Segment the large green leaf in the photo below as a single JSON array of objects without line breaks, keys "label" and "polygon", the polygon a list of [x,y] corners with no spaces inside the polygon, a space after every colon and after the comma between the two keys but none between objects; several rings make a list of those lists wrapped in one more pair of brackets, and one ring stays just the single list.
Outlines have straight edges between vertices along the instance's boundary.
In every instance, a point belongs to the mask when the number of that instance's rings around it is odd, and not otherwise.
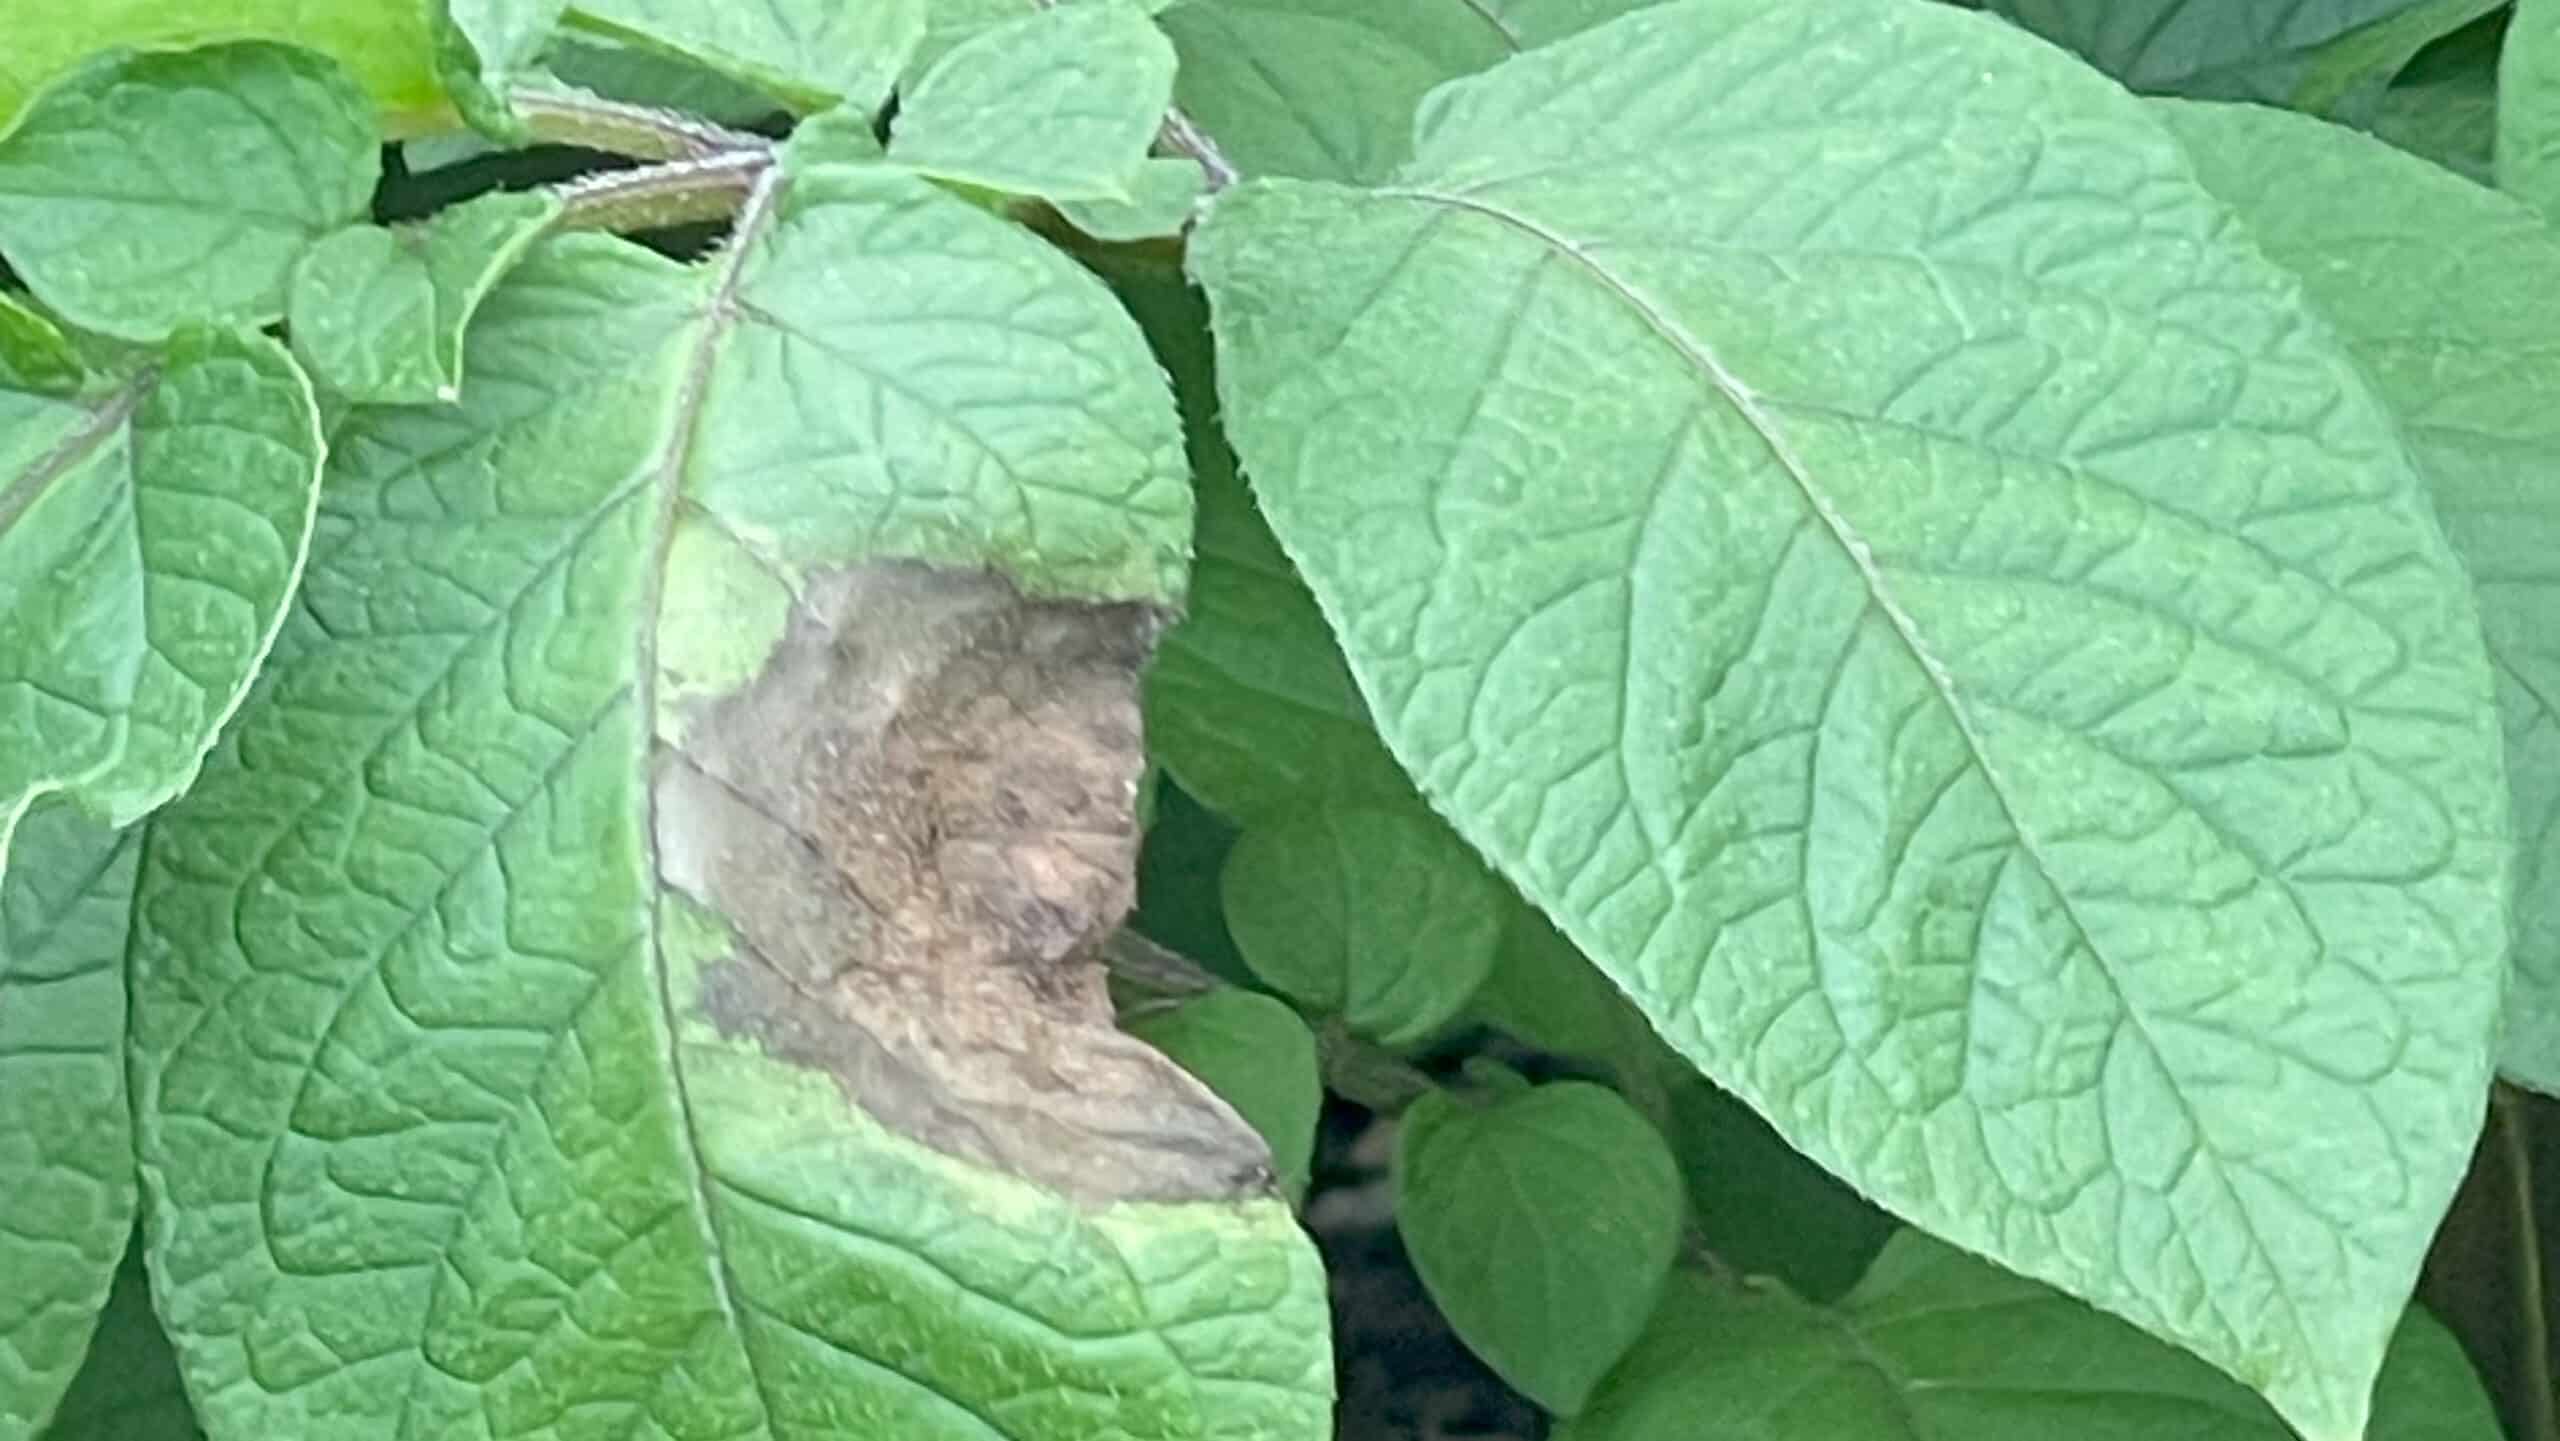
[{"label": "large green leaf", "polygon": [[1329,1376],[1321,1269],[1269,1182],[1262,1141],[1173,1063],[1115,1029],[1094,950],[1127,903],[1139,769],[1135,672],[1180,583],[1188,512],[1175,410],[1137,330],[1100,283],[1014,226],[922,180],[875,164],[758,180],[735,240],[698,268],[592,233],[541,241],[480,308],[459,406],[356,408],[341,425],[303,608],[195,790],[155,819],[136,908],[136,1083],[162,1309],[214,1441],[645,1434],[673,1438],[1310,1438],[1323,1433]]},{"label": "large green leaf", "polygon": [[2519,0],[2507,31],[2499,69],[2494,163],[2497,183],[2550,217],[2560,217],[2560,4],[2552,0]]},{"label": "large green leaf", "polygon": [[2560,1094],[2560,632],[2560,418],[2550,400],[2560,381],[2560,238],[2527,206],[2339,127],[2255,107],[2180,104],[2162,110],[2210,189],[2241,213],[2270,257],[2292,268],[2399,417],[2449,537],[2473,575],[2497,686],[2517,847],[2514,878],[2515,970],[2500,1065],[2514,1079]]},{"label": "large green leaf", "polygon": [[323,449],[310,387],[280,346],[259,337],[190,328],[173,339],[143,371],[69,396],[0,391],[0,707],[0,863],[10,855],[9,829],[38,795],[65,790],[110,824],[127,824],[182,789],[241,697],[281,623],[309,542]]},{"label": "large green leaf", "polygon": [[40,1432],[80,1366],[134,1221],[136,1182],[124,1069],[126,935],[138,850],[132,836],[97,827],[64,802],[39,805],[19,828],[21,856],[0,885],[0,1198],[0,1374],[0,1441],[24,1441]]},{"label": "large green leaf", "polygon": [[537,193],[496,192],[447,208],[421,224],[392,228],[360,224],[335,233],[305,253],[293,276],[290,304],[292,346],[322,384],[352,399],[390,403],[425,403],[459,398],[464,334],[473,312],[495,283],[561,210],[557,199]]},{"label": "large green leaf", "polygon": [[840,102],[876,112],[924,35],[927,0],[770,0],[749,4],[704,3],[700,0],[571,0],[567,19],[613,37],[641,42],[705,64],[812,110]]},{"label": "large green leaf", "polygon": [[[1677,1278],[1642,1340],[1583,1415],[1561,1428],[1557,1441],[1720,1441],[1726,1438],[1820,1438],[1824,1441],[2042,1441],[2063,1435],[2090,1441],[2289,1441],[2291,1434],[2263,1404],[2207,1367],[2047,1288],[2000,1271],[1915,1232],[1903,1232],[1836,1311],[1809,1306],[1780,1291],[1687,1274]],[[2499,1441],[2498,1420],[2455,1340],[2414,1306],[2394,1333],[2378,1396],[2373,1441]]]},{"label": "large green leaf", "polygon": [[2497,75],[2508,17],[2502,14],[2483,19],[2428,47],[2397,77],[2378,102],[2368,128],[2391,143],[2485,184],[2491,179],[2497,118]]},{"label": "large green leaf", "polygon": [[2135,90],[2206,98],[2258,100],[2316,110],[2370,105],[2386,82],[2426,44],[2499,7],[2504,0],[2335,0],[2318,4],[2260,4],[2213,0],[1958,0],[2000,14],[2079,54]]},{"label": "large green leaf", "polygon": [[173,48],[249,39],[279,40],[329,55],[352,70],[382,110],[385,127],[395,134],[415,133],[450,120],[436,75],[425,7],[416,0],[234,0],[82,0],[74,5],[30,2],[9,8],[5,45],[0,45],[0,128],[41,89],[105,50],[121,47]]},{"label": "large green leaf", "polygon": [[1552,1412],[1570,1415],[1643,1330],[1671,1272],[1683,1209],[1679,1174],[1666,1143],[1645,1118],[1612,1090],[1579,1081],[1505,1093],[1471,1106],[1437,1090],[1420,1098],[1403,1117],[1396,1162],[1396,1225],[1422,1281],[1457,1333],[1509,1383]]},{"label": "large green leaf", "polygon": [[379,173],[378,140],[365,96],[341,66],[313,53],[265,42],[244,42],[195,50],[103,55],[46,90],[0,141],[0,249],[37,297],[76,324],[126,339],[157,340],[183,322],[264,323],[283,315],[288,273],[312,241],[364,215]]},{"label": "large green leaf", "polygon": [[182,1387],[175,1356],[152,1308],[138,1236],[116,1276],[88,1353],[42,1441],[200,1441],[201,1435]]},{"label": "large green leaf", "polygon": [[1190,247],[1216,316],[1227,428],[1271,520],[1331,619],[1390,745],[1442,812],[1632,996],[1681,1052],[1770,1117],[1789,1141],[1907,1218],[2168,1335],[2263,1390],[2314,1441],[2355,1437],[2376,1365],[2479,1128],[2503,974],[2507,821],[2491,682],[2468,589],[2387,413],[2281,271],[2258,256],[2145,107],[2068,57],[1984,16],[1880,0],[1797,7],[1694,0],[1641,12],[1436,92],[1410,164],[1378,190],[1264,181],[1224,191]]},{"label": "large green leaf", "polygon": [[888,157],[912,169],[966,185],[1051,199],[1126,201],[1170,101],[1176,62],[1172,47],[1133,3],[1090,3],[1053,7],[983,30],[941,58],[903,92]]}]

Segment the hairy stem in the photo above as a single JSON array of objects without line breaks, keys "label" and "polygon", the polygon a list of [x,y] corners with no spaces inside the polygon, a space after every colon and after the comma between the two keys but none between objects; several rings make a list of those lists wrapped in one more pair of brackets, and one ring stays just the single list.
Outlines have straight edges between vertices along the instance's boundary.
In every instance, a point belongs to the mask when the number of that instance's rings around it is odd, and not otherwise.
[{"label": "hairy stem", "polygon": [[574,89],[524,87],[511,91],[508,101],[538,139],[657,161],[702,160],[725,154],[768,151],[771,141],[679,112],[617,101]]},{"label": "hairy stem", "polygon": [[586,176],[556,188],[564,204],[560,226],[578,229],[639,230],[724,218],[736,212],[775,161],[770,147],[721,153],[709,157]]}]

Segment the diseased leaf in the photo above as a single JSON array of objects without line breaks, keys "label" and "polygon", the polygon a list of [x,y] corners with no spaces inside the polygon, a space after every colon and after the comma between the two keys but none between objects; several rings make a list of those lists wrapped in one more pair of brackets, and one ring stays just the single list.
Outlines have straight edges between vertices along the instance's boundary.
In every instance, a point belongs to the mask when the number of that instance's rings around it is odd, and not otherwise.
[{"label": "diseased leaf", "polygon": [[[1682,1273],[1638,1344],[1583,1414],[1558,1429],[1557,1441],[1689,1441],[1708,1436],[1822,1437],[1827,1441],[2040,1441],[2060,1435],[2095,1441],[2287,1441],[2292,1434],[2258,1399],[2196,1360],[2052,1290],[2002,1271],[1915,1232],[1900,1233],[1837,1311],[1810,1306],[1781,1291]],[[2486,1397],[2449,1333],[2414,1306],[2397,1327],[2382,1374],[2373,1441],[2497,1441],[2500,1432]]]},{"label": "diseased leaf", "polygon": [[1135,674],[1180,585],[1188,514],[1174,407],[1137,331],[1098,281],[1009,222],[891,167],[830,166],[758,180],[732,242],[698,268],[584,232],[542,240],[480,307],[458,406],[354,408],[337,428],[322,544],[280,654],[195,789],[155,819],[137,907],[136,1082],[164,1315],[215,1438],[651,1434],[681,1441],[850,1434],[930,1441],[1313,1441],[1328,1416],[1324,1282],[1314,1253],[1268,1186],[1264,1143],[1176,1065],[1115,1027],[1095,950],[1127,906],[1140,761]]},{"label": "diseased leaf", "polygon": [[1065,200],[1132,202],[1133,183],[1170,103],[1175,64],[1173,48],[1133,3],[1086,3],[1052,7],[980,32],[942,57],[902,94],[888,158],[920,173],[995,191]]},{"label": "diseased leaf", "polygon": [[2137,91],[2217,99],[2247,99],[2322,112],[2371,104],[2384,84],[2426,44],[2497,8],[2504,0],[2339,0],[2325,4],[2233,4],[2223,0],[1958,0],[1971,7],[1993,11],[2068,49]]},{"label": "diseased leaf", "polygon": [[1288,1006],[1255,992],[1224,988],[1129,1020],[1129,1031],[1167,1054],[1234,1107],[1268,1144],[1281,1190],[1292,1198],[1304,1195],[1309,1182],[1316,1127],[1324,1098],[1313,1034]]},{"label": "diseased leaf", "polygon": [[414,0],[208,0],[81,0],[77,3],[12,5],[0,58],[0,130],[40,91],[113,48],[170,49],[241,40],[283,41],[330,56],[352,71],[380,110],[385,131],[395,136],[415,134],[451,121],[435,68],[424,6]]},{"label": "diseased leaf", "polygon": [[312,241],[364,215],[380,168],[370,104],[343,69],[315,53],[252,41],[175,53],[109,54],[73,72],[41,95],[0,143],[0,249],[38,299],[75,324],[122,338],[153,342],[187,321],[257,325],[282,316],[288,272]]},{"label": "diseased leaf", "polygon": [[1194,206],[1203,192],[1205,178],[1199,165],[1187,157],[1164,157],[1144,160],[1130,181],[1128,201],[1059,199],[1057,208],[1067,221],[1085,234],[1106,242],[1129,242],[1177,235],[1189,221]]},{"label": "diseased leaf", "polygon": [[1687,0],[1630,16],[1436,93],[1410,164],[1379,190],[1261,181],[1222,192],[1189,247],[1216,314],[1227,428],[1270,518],[1332,621],[1388,742],[1441,812],[1634,998],[1674,1045],[1803,1150],[1903,1216],[2167,1335],[2263,1390],[2312,1441],[2358,1436],[2375,1367],[2479,1128],[2503,971],[2506,822],[2491,685],[2472,603],[2388,414],[2282,272],[2260,258],[2141,103],[2025,35],[1951,8],[1859,0],[1809,7]]},{"label": "diseased leaf", "polygon": [[1246,963],[1265,983],[1316,1013],[1340,1017],[1354,1033],[1392,1047],[1419,1043],[1459,1013],[1493,968],[1503,912],[1502,889],[1463,842],[1418,807],[1327,806],[1248,828],[1226,861],[1221,888],[1227,920]]},{"label": "diseased leaf", "polygon": [[64,802],[36,806],[19,828],[19,857],[0,884],[0,1197],[0,1277],[0,1441],[29,1441],[43,1430],[81,1365],[135,1218],[136,1182],[124,1069],[125,942],[138,848],[133,838],[90,823]]},{"label": "diseased leaf", "polygon": [[2497,73],[2507,16],[2502,13],[2483,19],[2426,48],[2384,93],[2368,128],[2380,138],[2481,183],[2490,183],[2497,110]]},{"label": "diseased leaf", "polygon": [[393,403],[452,401],[460,394],[463,340],[471,315],[488,291],[559,212],[559,200],[545,194],[496,192],[448,208],[422,224],[391,228],[363,225],[342,230],[313,247],[295,270],[289,303],[293,349],[321,383],[354,400]]},{"label": "diseased leaf", "polygon": [[836,0],[781,0],[752,4],[705,4],[698,0],[571,0],[568,19],[614,38],[645,43],[725,72],[809,111],[840,103],[877,113],[924,33],[926,0],[866,0],[853,5]]},{"label": "diseased leaf", "polygon": [[2207,187],[2240,213],[2270,257],[2291,268],[2397,414],[2450,539],[2472,574],[2496,679],[2515,838],[2513,976],[2500,1059],[2503,1071],[2524,1084],[2560,1095],[2560,632],[2560,423],[2549,400],[2560,379],[2560,238],[2528,207],[2350,131],[2260,108],[2185,104],[2162,107]]},{"label": "diseased leaf", "polygon": [[2494,167],[2497,183],[2548,217],[2560,217],[2560,0],[2519,0],[2506,33],[2498,74]]},{"label": "diseased leaf", "polygon": [[1396,1224],[1423,1284],[1462,1339],[1511,1385],[1552,1412],[1570,1416],[1644,1329],[1671,1271],[1682,1212],[1679,1175],[1666,1145],[1648,1122],[1614,1091],[1584,1082],[1562,1082],[1468,1106],[1443,1092],[1426,1093],[1404,1116],[1396,1162]]},{"label": "diseased leaf", "polygon": [[197,1441],[202,1436],[186,1398],[174,1354],[151,1306],[138,1236],[118,1268],[95,1337],[43,1441]]},{"label": "diseased leaf", "polygon": [[0,391],[0,864],[11,854],[10,829],[39,795],[63,790],[113,826],[127,825],[184,788],[265,655],[302,568],[323,451],[310,388],[281,347],[258,336],[190,329],[172,339],[149,369],[74,397]]}]

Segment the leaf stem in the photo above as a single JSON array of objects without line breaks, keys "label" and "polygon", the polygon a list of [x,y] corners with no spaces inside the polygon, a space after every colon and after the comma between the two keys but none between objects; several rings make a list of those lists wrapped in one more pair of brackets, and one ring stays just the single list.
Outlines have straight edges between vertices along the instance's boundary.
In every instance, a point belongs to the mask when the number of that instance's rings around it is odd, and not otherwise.
[{"label": "leaf stem", "polygon": [[701,160],[732,153],[769,151],[771,144],[766,138],[675,111],[621,102],[576,89],[520,87],[509,92],[509,103],[538,139],[657,161]]},{"label": "leaf stem", "polygon": [[776,161],[771,147],[719,153],[703,158],[585,176],[556,188],[564,206],[559,224],[566,229],[640,230],[725,218],[737,211]]},{"label": "leaf stem", "polygon": [[2531,1155],[2526,1134],[2527,1109],[2503,1081],[2491,1091],[2491,1110],[2510,1184],[2518,1255],[2518,1300],[2522,1381],[2523,1425],[2527,1441],[2560,1441],[2560,1398],[2556,1398],[2550,1360],[2551,1341],[2541,1245],[2533,1191]]},{"label": "leaf stem", "polygon": [[1205,189],[1212,194],[1240,180],[1239,172],[1214,141],[1179,106],[1168,110],[1159,133],[1159,147],[1192,158],[1201,168],[1205,177]]}]

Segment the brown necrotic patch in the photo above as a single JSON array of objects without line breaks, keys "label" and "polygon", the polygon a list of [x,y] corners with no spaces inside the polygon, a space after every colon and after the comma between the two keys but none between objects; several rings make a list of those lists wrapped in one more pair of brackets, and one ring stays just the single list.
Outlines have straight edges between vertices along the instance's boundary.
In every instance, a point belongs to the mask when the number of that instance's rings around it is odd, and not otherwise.
[{"label": "brown necrotic patch", "polygon": [[720,1031],[836,1077],[852,1101],[883,1124],[942,1151],[1013,1173],[1087,1202],[1236,1197],[1268,1186],[1267,1153],[1253,1132],[1185,1072],[1115,1027],[1098,949],[1130,908],[1139,840],[1133,805],[1143,766],[1137,683],[1162,621],[1153,607],[1028,600],[1001,578],[901,564],[868,565],[812,583],[761,677],[685,717],[683,744],[659,746],[653,779],[654,837],[663,881],[728,919],[738,954],[707,969],[696,1004]]}]

